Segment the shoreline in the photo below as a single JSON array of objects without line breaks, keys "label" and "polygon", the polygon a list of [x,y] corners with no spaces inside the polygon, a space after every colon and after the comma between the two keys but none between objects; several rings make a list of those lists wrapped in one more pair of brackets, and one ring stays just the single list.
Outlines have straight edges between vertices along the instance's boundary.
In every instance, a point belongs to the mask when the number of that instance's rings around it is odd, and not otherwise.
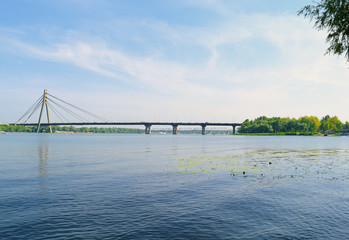
[{"label": "shoreline", "polygon": [[[339,133],[335,134],[325,134],[321,133],[309,134],[305,134],[285,133],[238,133],[236,134],[205,134],[208,136],[303,136],[324,137],[332,137],[345,136],[349,136],[349,135],[343,135]],[[132,133],[128,132],[122,133],[124,132],[113,133],[103,132],[105,133],[99,132],[84,132],[64,131],[57,131],[52,133],[63,134],[138,134],[145,134],[144,132],[142,133]],[[35,132],[10,132],[0,131],[0,134],[17,133],[37,133]],[[201,135],[203,134],[195,133],[183,133],[181,134],[179,133],[175,135]],[[149,134],[152,135],[174,135],[170,133],[166,134],[156,132]],[[42,133],[50,133],[48,132],[39,132]]]}]

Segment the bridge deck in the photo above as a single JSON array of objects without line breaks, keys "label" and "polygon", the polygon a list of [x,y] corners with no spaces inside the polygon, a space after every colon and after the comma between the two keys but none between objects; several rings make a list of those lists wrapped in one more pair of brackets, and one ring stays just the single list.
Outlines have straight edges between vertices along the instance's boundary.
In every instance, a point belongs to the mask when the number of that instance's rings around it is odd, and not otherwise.
[{"label": "bridge deck", "polygon": [[[203,135],[205,134],[205,130],[207,126],[229,126],[233,127],[234,134],[237,126],[241,126],[241,123],[225,123],[193,122],[109,122],[105,119],[97,115],[76,106],[52,95],[48,93],[47,89],[45,89],[43,94],[16,123],[8,124],[10,125],[33,126],[37,126],[37,132],[39,132],[41,126],[48,126],[51,133],[52,131],[51,126],[104,126],[109,125],[130,126],[141,125],[145,126],[145,133],[150,134],[151,130],[151,126],[156,125],[165,126],[163,125],[168,125],[173,127],[173,134],[177,134],[178,126],[201,126]],[[52,105],[52,111],[62,122],[62,118],[66,119],[57,109],[63,110],[67,114],[83,121],[86,121],[84,117],[80,114],[87,115],[89,120],[91,116],[96,121],[103,121],[101,122],[64,122],[59,123],[50,121],[49,110],[49,105]],[[18,123],[27,116],[26,122],[30,119],[30,117],[41,107],[38,123],[22,123]],[[42,122],[43,113],[46,109],[47,123]],[[77,110],[80,113],[76,113]],[[70,121],[76,121],[75,119]]]},{"label": "bridge deck", "polygon": [[[145,126],[145,133],[150,135],[151,131],[151,126],[156,125],[164,126],[165,125],[174,127],[173,128],[173,134],[177,134],[178,130],[178,126],[201,126],[202,130],[202,135],[206,135],[206,127],[209,126],[229,126],[233,127],[233,134],[235,134],[237,125],[238,126],[242,126],[241,125],[240,123],[219,123],[199,122],[73,122],[69,123],[41,123],[41,126],[63,126],[63,125],[67,126],[72,126],[76,125],[81,126],[87,125],[91,126],[96,125],[94,126],[116,125],[133,126],[138,125]],[[35,123],[21,123],[23,124],[18,124],[17,125],[28,126],[36,126],[39,124]],[[10,124],[11,125],[15,125],[17,124]]]},{"label": "bridge deck", "polygon": [[[180,126],[233,126],[231,127],[241,126],[241,123],[221,123],[199,122],[72,122],[70,123],[41,123],[41,126],[69,126],[98,125],[130,125],[128,126],[137,125],[144,125],[142,126],[151,125],[149,126],[155,125],[159,125]],[[39,124],[35,123],[25,123],[23,124],[16,124],[18,125],[27,126],[36,126]],[[16,125],[12,123],[12,124],[9,125]]]}]

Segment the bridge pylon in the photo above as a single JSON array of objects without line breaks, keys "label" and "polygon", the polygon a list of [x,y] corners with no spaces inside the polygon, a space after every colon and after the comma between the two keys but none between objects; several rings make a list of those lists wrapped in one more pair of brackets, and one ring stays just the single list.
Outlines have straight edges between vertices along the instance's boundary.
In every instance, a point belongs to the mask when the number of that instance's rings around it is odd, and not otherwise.
[{"label": "bridge pylon", "polygon": [[[43,115],[44,108],[46,108],[46,112],[48,124],[50,124],[50,119],[48,103],[47,98],[47,88],[46,90],[45,88],[44,93],[42,97],[42,104],[39,118],[37,126],[37,132],[38,134],[40,128],[42,117],[42,113]],[[50,133],[52,133],[52,130],[51,125],[48,125],[49,129],[50,129]]]}]

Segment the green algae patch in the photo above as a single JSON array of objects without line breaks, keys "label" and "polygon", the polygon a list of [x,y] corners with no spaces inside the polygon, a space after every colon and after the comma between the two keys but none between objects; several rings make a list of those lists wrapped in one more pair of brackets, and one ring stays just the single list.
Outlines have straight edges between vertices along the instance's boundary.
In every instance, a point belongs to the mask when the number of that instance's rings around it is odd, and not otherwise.
[{"label": "green algae patch", "polygon": [[175,158],[175,170],[167,172],[174,172],[186,174],[193,173],[210,173],[220,171],[224,171],[232,173],[244,173],[253,172],[255,173],[260,171],[257,165],[249,162],[243,161],[236,155],[229,154],[231,155],[217,156],[205,156],[182,158]]},{"label": "green algae patch", "polygon": [[192,174],[201,174],[219,172],[225,172],[233,176],[253,177],[266,178],[273,180],[284,179],[322,179],[326,180],[341,179],[349,180],[349,176],[347,170],[349,167],[349,150],[337,149],[321,149],[277,150],[261,149],[256,151],[235,153],[219,155],[192,156],[173,159],[172,166],[165,170],[169,173]]}]

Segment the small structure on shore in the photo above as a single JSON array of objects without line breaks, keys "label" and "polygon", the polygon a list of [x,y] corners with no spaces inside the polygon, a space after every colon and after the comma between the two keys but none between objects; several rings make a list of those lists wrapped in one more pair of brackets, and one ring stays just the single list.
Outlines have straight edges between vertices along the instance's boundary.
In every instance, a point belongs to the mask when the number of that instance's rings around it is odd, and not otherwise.
[{"label": "small structure on shore", "polygon": [[349,136],[349,129],[342,129],[340,133],[341,133],[342,136]]}]

